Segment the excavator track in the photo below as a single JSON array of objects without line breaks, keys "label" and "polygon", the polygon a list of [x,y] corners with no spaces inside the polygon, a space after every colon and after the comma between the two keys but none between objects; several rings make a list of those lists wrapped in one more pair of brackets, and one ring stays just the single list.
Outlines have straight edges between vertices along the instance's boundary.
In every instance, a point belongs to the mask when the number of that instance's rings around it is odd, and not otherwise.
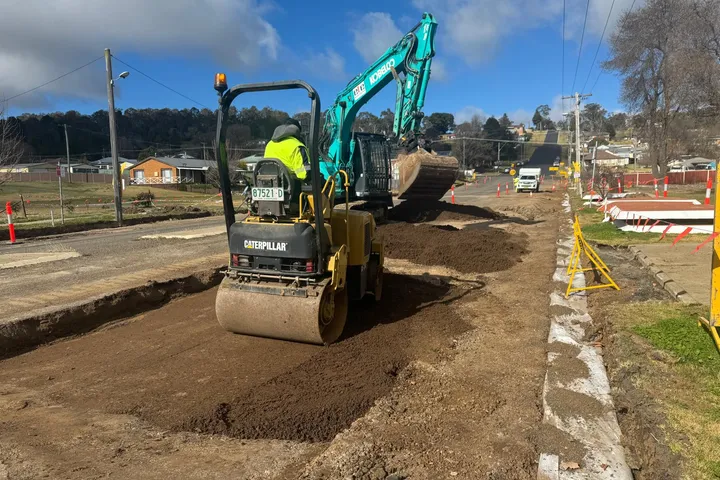
[{"label": "excavator track", "polygon": [[397,194],[399,199],[408,200],[440,200],[454,183],[457,177],[459,164],[455,157],[435,155],[424,150],[419,150],[413,153],[399,156],[396,163],[399,179]]}]

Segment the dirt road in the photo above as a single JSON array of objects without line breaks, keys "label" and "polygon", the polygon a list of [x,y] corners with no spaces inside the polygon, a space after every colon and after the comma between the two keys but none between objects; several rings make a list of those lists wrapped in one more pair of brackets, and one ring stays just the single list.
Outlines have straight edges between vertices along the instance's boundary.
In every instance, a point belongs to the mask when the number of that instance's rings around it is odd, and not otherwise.
[{"label": "dirt road", "polygon": [[[561,195],[512,196],[500,199],[458,192],[459,201],[484,206],[462,210],[448,206],[445,213],[384,227],[396,248],[390,255],[383,301],[353,305],[344,338],[329,348],[228,334],[220,329],[214,317],[214,290],[178,299],[163,307],[70,340],[61,341],[0,362],[0,473],[12,478],[202,478],[285,479],[308,478],[417,479],[456,478],[535,479],[541,439],[540,429],[550,290]],[[448,244],[443,251],[426,246],[429,240]]]}]

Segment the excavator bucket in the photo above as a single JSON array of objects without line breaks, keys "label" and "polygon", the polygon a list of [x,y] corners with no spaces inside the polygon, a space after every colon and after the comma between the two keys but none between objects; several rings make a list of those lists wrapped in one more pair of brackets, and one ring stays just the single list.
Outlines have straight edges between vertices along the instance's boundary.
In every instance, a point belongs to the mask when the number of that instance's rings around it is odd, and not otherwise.
[{"label": "excavator bucket", "polygon": [[398,198],[406,200],[440,200],[454,183],[457,177],[459,165],[456,157],[438,156],[421,149],[415,152],[398,156],[396,163],[399,179],[397,190]]}]

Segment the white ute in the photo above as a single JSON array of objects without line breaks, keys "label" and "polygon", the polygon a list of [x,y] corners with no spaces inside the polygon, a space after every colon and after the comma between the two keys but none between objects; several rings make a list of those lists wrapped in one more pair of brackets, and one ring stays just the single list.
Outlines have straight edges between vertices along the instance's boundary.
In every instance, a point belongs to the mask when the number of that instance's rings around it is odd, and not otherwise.
[{"label": "white ute", "polygon": [[539,192],[540,177],[541,173],[541,168],[519,168],[519,177],[517,185],[517,191],[532,191]]}]

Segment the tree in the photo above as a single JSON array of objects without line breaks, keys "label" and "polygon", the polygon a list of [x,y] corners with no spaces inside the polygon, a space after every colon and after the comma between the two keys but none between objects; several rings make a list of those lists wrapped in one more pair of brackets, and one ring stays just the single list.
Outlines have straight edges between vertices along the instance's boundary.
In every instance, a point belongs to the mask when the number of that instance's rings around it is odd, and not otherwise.
[{"label": "tree", "polygon": [[607,111],[598,103],[587,103],[581,113],[581,129],[593,133],[600,133],[605,125],[606,121],[606,115]]},{"label": "tree", "polygon": [[649,143],[648,153],[654,174],[664,174],[668,161],[689,148],[693,141],[689,137],[688,120],[696,121],[713,108],[720,82],[720,56],[713,53],[720,53],[717,31],[720,32],[720,12],[716,1],[696,0],[648,0],[643,7],[624,14],[615,33],[610,38],[610,58],[602,65],[605,70],[616,72],[621,78],[621,98],[626,107],[640,119],[634,133]]},{"label": "tree", "polygon": [[532,121],[536,129],[541,129],[544,119],[541,113],[537,110],[536,110],[532,118]]},{"label": "tree", "polygon": [[385,109],[380,114],[380,132],[387,136],[391,136],[393,132],[394,120],[395,116],[393,111],[389,109]]},{"label": "tree", "polygon": [[625,130],[628,122],[628,115],[622,112],[618,112],[613,114],[609,116],[607,120],[610,125],[616,130]]},{"label": "tree", "polygon": [[445,133],[455,128],[454,117],[452,114],[448,113],[434,112],[429,117],[425,117],[424,122],[426,133],[431,139]]},{"label": "tree", "polygon": [[499,121],[500,125],[504,127],[504,128],[508,128],[512,126],[512,122],[509,118],[506,112],[502,116]]},{"label": "tree", "polygon": [[4,115],[4,109],[0,105],[0,166],[5,170],[4,173],[0,173],[0,186],[10,178],[11,169],[18,164],[23,155],[23,143],[19,123],[16,118],[11,117],[6,119]]},{"label": "tree", "polygon": [[380,118],[373,114],[369,112],[363,111],[358,114],[354,123],[353,124],[353,130],[356,131],[370,133],[381,133],[382,129]]}]

